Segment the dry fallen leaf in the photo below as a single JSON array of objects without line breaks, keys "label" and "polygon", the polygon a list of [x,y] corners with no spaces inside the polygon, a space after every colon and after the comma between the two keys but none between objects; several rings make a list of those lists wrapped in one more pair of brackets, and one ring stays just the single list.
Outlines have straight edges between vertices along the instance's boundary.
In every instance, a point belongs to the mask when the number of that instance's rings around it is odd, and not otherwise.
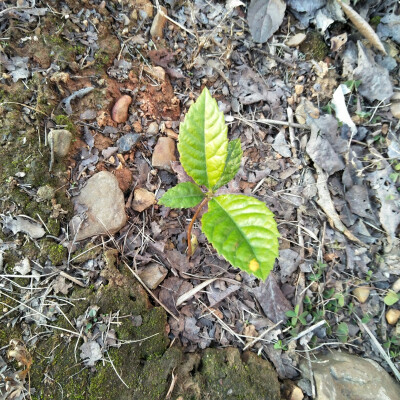
[{"label": "dry fallen leaf", "polygon": [[345,3],[340,0],[337,0],[341,6],[344,12],[358,30],[373,46],[387,56],[387,53],[383,45],[378,36],[370,25],[351,7]]}]

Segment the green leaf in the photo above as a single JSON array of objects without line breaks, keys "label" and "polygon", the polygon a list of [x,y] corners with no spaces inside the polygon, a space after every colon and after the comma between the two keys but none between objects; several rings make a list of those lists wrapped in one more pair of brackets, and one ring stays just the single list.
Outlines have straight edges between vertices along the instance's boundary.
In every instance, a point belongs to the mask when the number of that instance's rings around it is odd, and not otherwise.
[{"label": "green leaf", "polygon": [[210,200],[208,212],[202,216],[202,230],[218,252],[222,255],[233,265],[261,279],[265,280],[273,267],[275,259],[278,255],[278,239],[279,233],[272,213],[264,203],[254,198],[242,195],[221,195]]},{"label": "green leaf", "polygon": [[343,322],[338,325],[336,333],[338,337],[339,340],[343,343],[347,342],[348,338],[349,331],[347,323]]},{"label": "green leaf", "polygon": [[178,149],[180,154],[180,161],[185,170],[194,180],[197,184],[206,186],[209,190],[218,182],[224,170],[228,147],[227,130],[224,119],[224,114],[219,111],[217,103],[212,97],[207,88],[205,88],[200,96],[197,100],[190,108],[185,117],[184,121],[180,126]]},{"label": "green leaf", "polygon": [[217,184],[213,187],[213,191],[214,191],[226,184],[233,179],[239,170],[242,157],[242,151],[241,146],[240,139],[236,139],[228,142],[227,158],[226,159],[225,167],[221,176]]},{"label": "green leaf", "polygon": [[286,311],[285,315],[288,317],[292,318],[293,317],[297,317],[297,313],[296,312],[292,310],[287,310],[289,311]]},{"label": "green leaf", "polygon": [[201,202],[205,196],[199,187],[191,182],[183,182],[170,189],[159,199],[158,203],[165,206],[173,208],[190,208],[195,206]]},{"label": "green leaf", "polygon": [[389,290],[387,294],[384,299],[384,303],[389,306],[391,306],[395,304],[399,299],[399,295],[395,292],[393,290]]}]

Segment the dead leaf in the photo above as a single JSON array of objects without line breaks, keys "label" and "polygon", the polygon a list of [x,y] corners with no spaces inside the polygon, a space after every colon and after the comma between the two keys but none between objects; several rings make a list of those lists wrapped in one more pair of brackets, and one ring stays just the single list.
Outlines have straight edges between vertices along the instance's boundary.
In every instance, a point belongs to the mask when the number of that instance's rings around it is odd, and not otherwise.
[{"label": "dead leaf", "polygon": [[343,33],[343,34],[338,35],[331,38],[331,51],[335,52],[339,51],[342,46],[347,43],[347,33]]},{"label": "dead leaf", "polygon": [[27,218],[20,216],[13,217],[11,216],[7,216],[3,215],[2,218],[3,227],[4,227],[12,231],[14,235],[19,232],[23,232],[27,234],[34,239],[40,238],[45,235],[45,230],[41,226],[41,225],[36,222],[34,222]]},{"label": "dead leaf", "polygon": [[393,87],[390,79],[388,70],[376,63],[363,44],[358,40],[358,65],[353,74],[355,80],[360,80],[361,82],[358,88],[358,92],[369,100],[369,101],[389,99],[393,94]]},{"label": "dead leaf", "polygon": [[80,356],[86,366],[94,366],[97,361],[101,359],[102,359],[102,354],[100,346],[97,342],[93,341],[89,341],[85,343],[80,347],[81,352]]},{"label": "dead leaf", "polygon": [[161,290],[159,296],[159,300],[172,312],[176,315],[179,315],[179,313],[175,306],[178,298],[179,297],[193,288],[193,285],[186,281],[177,277],[171,277],[166,279],[161,286]]},{"label": "dead leaf", "polygon": [[289,301],[285,297],[279,286],[274,273],[270,273],[270,274],[265,282],[261,282],[259,287],[254,290],[254,293],[262,308],[266,316],[270,319],[275,323],[277,323],[281,320],[286,321],[287,319],[286,312],[293,308]]},{"label": "dead leaf", "polygon": [[64,277],[60,275],[56,278],[56,279],[53,286],[54,294],[56,294],[60,292],[65,295],[67,295],[69,290],[73,285],[72,283],[66,283],[66,281]]},{"label": "dead leaf", "polygon": [[277,31],[283,20],[286,8],[286,4],[281,0],[252,0],[249,7],[247,18],[249,26],[254,42],[259,43],[264,43]]},{"label": "dead leaf", "polygon": [[387,55],[386,51],[383,45],[378,36],[370,25],[351,7],[347,4],[341,1],[342,0],[337,0],[340,5],[347,16],[355,26],[362,35],[376,48],[384,54]]}]

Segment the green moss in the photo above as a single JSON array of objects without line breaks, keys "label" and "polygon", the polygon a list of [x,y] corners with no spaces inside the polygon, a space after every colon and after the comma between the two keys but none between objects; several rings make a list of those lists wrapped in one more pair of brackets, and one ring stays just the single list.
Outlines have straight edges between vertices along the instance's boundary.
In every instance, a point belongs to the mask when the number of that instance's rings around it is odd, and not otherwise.
[{"label": "green moss", "polygon": [[75,132],[76,134],[76,129],[74,124],[70,118],[66,115],[63,114],[59,114],[54,117],[54,120],[57,125],[61,126],[69,131],[74,134]]},{"label": "green moss", "polygon": [[314,59],[318,61],[322,61],[328,53],[328,47],[325,43],[323,38],[318,32],[312,31],[307,33],[306,39],[299,47],[301,52],[305,54],[306,59]]}]

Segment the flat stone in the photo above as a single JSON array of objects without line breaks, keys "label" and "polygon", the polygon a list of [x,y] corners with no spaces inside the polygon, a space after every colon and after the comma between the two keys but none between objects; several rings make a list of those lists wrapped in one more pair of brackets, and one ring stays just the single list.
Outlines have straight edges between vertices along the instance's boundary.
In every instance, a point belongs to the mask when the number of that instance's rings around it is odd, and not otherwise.
[{"label": "flat stone", "polygon": [[154,262],[149,264],[141,270],[139,270],[139,277],[141,278],[148,288],[152,289],[156,289],[160,283],[164,280],[167,275],[168,271],[163,265]]},{"label": "flat stone", "polygon": [[[159,12],[158,11],[155,17],[154,17],[152,25],[150,30],[150,34],[153,39],[162,38],[163,38],[163,29],[165,25],[166,21],[166,19],[164,15],[163,15]],[[161,6],[160,8],[162,12],[166,15],[167,15],[167,10],[165,7]]]},{"label": "flat stone", "polygon": [[143,188],[139,188],[134,191],[134,198],[132,203],[132,207],[135,211],[140,212],[141,212],[155,204],[155,194]]},{"label": "flat stone", "polygon": [[175,142],[172,138],[166,137],[160,137],[154,149],[152,159],[152,163],[153,167],[165,170],[172,173],[172,169],[171,164],[172,161],[176,161],[175,150],[176,147]]},{"label": "flat stone", "polygon": [[134,147],[140,136],[139,134],[133,133],[129,133],[119,138],[116,143],[120,152],[127,152],[131,150]]},{"label": "flat stone", "polygon": [[117,178],[109,172],[102,171],[92,176],[87,182],[86,186],[82,189],[80,194],[73,199],[76,209],[79,209],[81,205],[87,208],[86,214],[87,218],[81,225],[79,229],[80,220],[79,216],[74,217],[70,224],[71,229],[74,236],[76,233],[76,240],[82,240],[96,235],[109,234],[113,234],[118,231],[125,225],[126,221],[125,205],[123,193],[119,187]]},{"label": "flat stone", "polygon": [[354,289],[353,294],[360,303],[362,304],[366,302],[369,296],[370,292],[370,287],[367,287],[364,286],[360,287],[356,287],[358,288]]},{"label": "flat stone", "polygon": [[70,131],[63,129],[52,129],[48,135],[48,140],[50,144],[53,148],[54,154],[59,157],[65,157],[69,151],[72,138],[72,134]]},{"label": "flat stone", "polygon": [[[316,386],[318,400],[396,400],[400,399],[400,386],[394,380],[379,364],[372,360],[353,355],[343,352],[334,351],[330,354],[326,355],[317,355],[317,360],[312,363],[312,368]],[[301,370],[307,371],[306,363],[301,363]]]}]

